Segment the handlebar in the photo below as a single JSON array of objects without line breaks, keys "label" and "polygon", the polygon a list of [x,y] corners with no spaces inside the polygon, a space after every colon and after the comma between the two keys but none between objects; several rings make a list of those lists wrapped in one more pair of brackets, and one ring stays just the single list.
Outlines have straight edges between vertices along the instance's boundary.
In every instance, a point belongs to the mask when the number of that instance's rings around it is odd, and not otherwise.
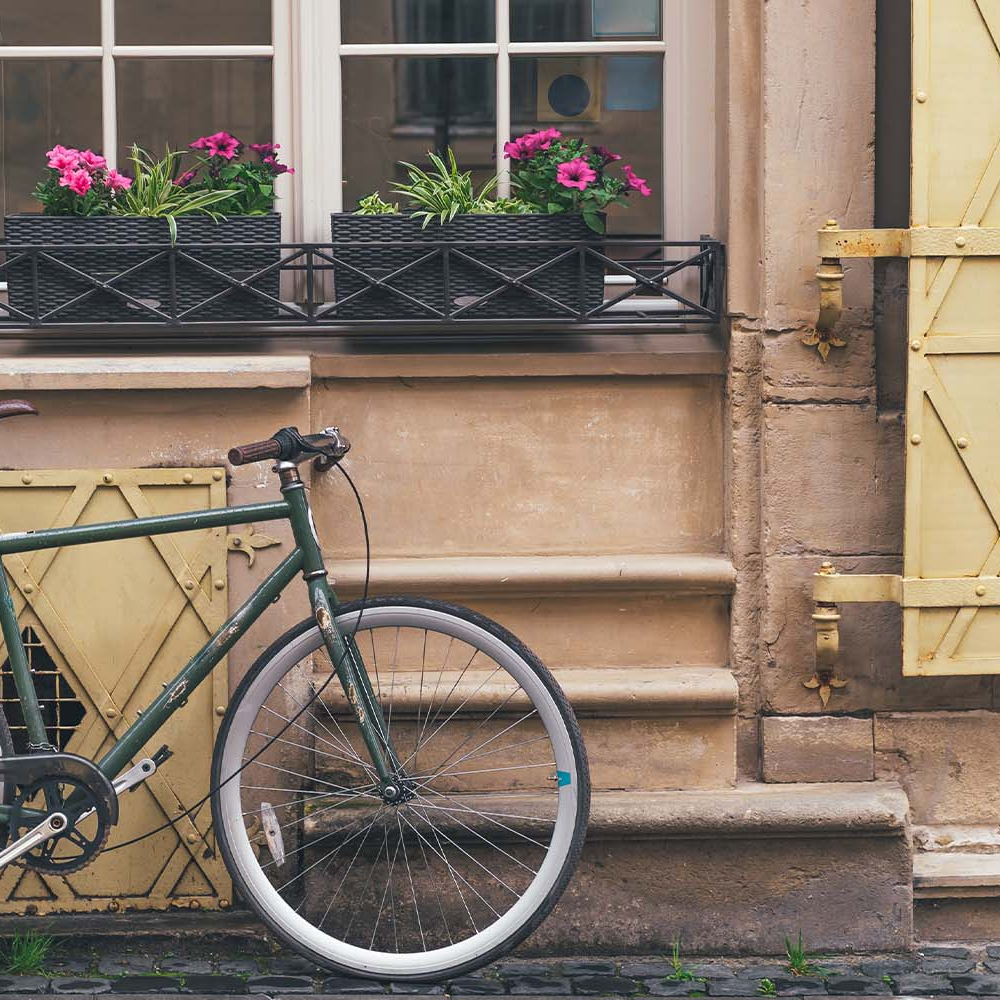
[{"label": "handlebar", "polygon": [[286,461],[298,463],[313,458],[325,458],[330,464],[340,461],[350,449],[350,443],[336,427],[330,427],[317,434],[301,435],[296,427],[285,427],[276,432],[270,439],[233,447],[228,453],[229,463],[237,466],[268,460]]}]

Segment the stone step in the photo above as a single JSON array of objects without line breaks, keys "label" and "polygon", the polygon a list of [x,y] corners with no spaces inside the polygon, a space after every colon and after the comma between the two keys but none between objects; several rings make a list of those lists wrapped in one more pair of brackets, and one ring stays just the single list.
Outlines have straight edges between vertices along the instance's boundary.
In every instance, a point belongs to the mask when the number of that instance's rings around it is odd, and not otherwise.
[{"label": "stone step", "polygon": [[[589,759],[594,790],[629,789],[655,790],[732,787],[736,779],[736,716],[738,691],[735,679],[727,667],[691,667],[577,668],[552,671],[580,719]],[[500,707],[496,719],[522,714],[527,703],[509,697],[509,690],[472,671],[462,678],[458,670],[439,685],[455,704],[463,704],[477,726],[484,715]],[[418,672],[398,670],[393,675],[393,728],[405,727],[407,718],[415,718],[422,700],[426,712],[427,689]],[[322,697],[334,717],[348,712],[341,688],[330,685]],[[344,776],[342,761],[317,753],[316,770],[320,777]]]},{"label": "stone step", "polygon": [[[892,951],[908,949],[912,939],[911,862],[907,798],[899,785],[877,782],[827,784],[749,784],[718,790],[599,792],[593,798],[591,823],[580,867],[557,910],[523,947],[527,954],[665,953],[681,932],[687,953],[781,954],[785,937],[799,931],[817,952],[853,951],[863,943],[867,949]],[[313,835],[324,832],[318,816]]]},{"label": "stone step", "polygon": [[915,898],[948,898],[1000,896],[1000,855],[962,852],[920,852],[915,855],[913,862],[913,887]]}]

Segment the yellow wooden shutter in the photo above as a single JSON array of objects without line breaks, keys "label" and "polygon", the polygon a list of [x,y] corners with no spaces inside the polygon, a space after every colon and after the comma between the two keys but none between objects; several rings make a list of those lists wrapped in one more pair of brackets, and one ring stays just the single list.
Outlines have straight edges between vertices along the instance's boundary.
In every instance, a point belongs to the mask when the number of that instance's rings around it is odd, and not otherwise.
[{"label": "yellow wooden shutter", "polygon": [[909,266],[909,327],[903,625],[904,674],[1000,673],[1000,470],[1000,256],[979,256],[997,236],[977,231],[1000,225],[1000,0],[913,0],[913,105],[911,243],[942,256],[911,256]]}]

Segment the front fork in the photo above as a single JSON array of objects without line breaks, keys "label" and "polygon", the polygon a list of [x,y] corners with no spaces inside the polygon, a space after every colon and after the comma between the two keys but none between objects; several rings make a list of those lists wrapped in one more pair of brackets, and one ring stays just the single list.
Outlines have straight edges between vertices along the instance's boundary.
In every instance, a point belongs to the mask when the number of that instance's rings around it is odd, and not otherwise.
[{"label": "front fork", "polygon": [[290,506],[290,520],[297,545],[303,552],[303,576],[308,584],[311,608],[328,653],[380,780],[380,793],[387,802],[398,802],[407,798],[408,784],[400,760],[392,744],[388,726],[353,634],[344,634],[337,628],[335,613],[337,599],[330,587],[304,484],[299,477],[297,467],[291,463],[279,463],[278,469],[282,484],[282,492]]}]

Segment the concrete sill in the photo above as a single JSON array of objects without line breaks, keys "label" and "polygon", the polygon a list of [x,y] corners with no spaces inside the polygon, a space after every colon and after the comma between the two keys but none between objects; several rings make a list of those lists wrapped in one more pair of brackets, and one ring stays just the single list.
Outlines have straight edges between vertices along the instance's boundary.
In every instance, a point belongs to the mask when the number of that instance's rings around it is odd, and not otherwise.
[{"label": "concrete sill", "polygon": [[[626,554],[622,555],[548,556],[481,556],[373,559],[370,584],[373,590],[412,592],[425,591],[438,594],[474,594],[510,595],[617,591],[662,592],[708,595],[729,595],[735,587],[735,570],[729,557],[717,554]],[[365,568],[364,560],[337,560],[333,553],[324,553],[333,584],[350,593],[357,593],[363,585]]]},{"label": "concrete sill", "polygon": [[0,372],[0,391],[93,390],[181,389],[196,390],[225,389],[284,389],[309,387],[311,380],[310,360],[304,355],[278,356],[240,356],[84,357],[36,357],[4,358]]}]

